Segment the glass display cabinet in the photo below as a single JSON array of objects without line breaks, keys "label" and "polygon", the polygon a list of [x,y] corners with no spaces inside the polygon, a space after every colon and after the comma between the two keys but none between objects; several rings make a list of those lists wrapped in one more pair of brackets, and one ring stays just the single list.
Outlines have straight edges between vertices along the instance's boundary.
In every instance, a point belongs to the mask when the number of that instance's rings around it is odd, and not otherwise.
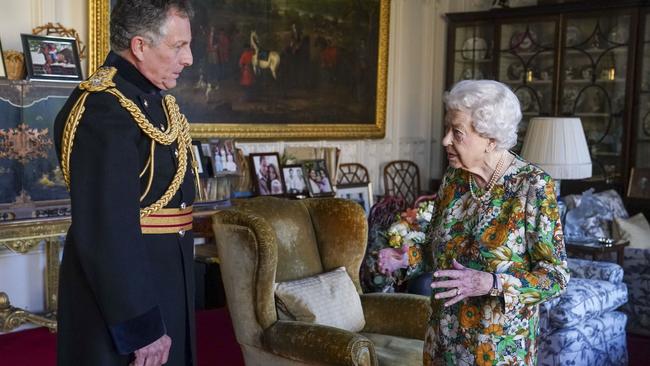
[{"label": "glass display cabinet", "polygon": [[639,68],[637,75],[638,88],[637,103],[638,108],[635,118],[635,122],[636,128],[632,134],[635,139],[635,146],[633,157],[633,166],[640,168],[650,168],[650,9],[644,11],[642,18],[643,35],[640,39],[637,65]]},{"label": "glass display cabinet", "polygon": [[578,2],[509,9],[497,9],[481,12],[447,14],[448,34],[446,88],[463,79],[496,79],[510,86],[520,100],[523,117],[520,127],[520,140],[514,150],[518,153],[524,138],[528,119],[537,116],[576,116],[580,118],[589,144],[593,165],[593,177],[584,181],[563,181],[563,192],[578,193],[589,187],[613,187],[624,193],[632,167],[650,167],[650,46],[650,7],[645,1],[625,1]]}]

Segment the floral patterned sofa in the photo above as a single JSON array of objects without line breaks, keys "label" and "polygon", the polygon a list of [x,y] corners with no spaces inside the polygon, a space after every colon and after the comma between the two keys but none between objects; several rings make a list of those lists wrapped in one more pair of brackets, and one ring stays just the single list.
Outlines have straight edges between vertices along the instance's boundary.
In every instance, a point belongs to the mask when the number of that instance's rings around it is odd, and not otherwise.
[{"label": "floral patterned sofa", "polygon": [[626,327],[627,315],[617,309],[626,303],[628,298],[627,286],[623,281],[623,270],[618,264],[572,258],[568,260],[572,277],[564,294],[541,305],[540,310],[540,324],[539,365],[588,365],[592,366],[609,365],[627,365]]},{"label": "floral patterned sofa", "polygon": [[[627,286],[629,295],[628,301],[621,309],[628,317],[627,332],[646,336],[650,336],[650,249],[643,249],[631,245],[624,250],[623,281]],[[616,230],[615,220],[633,221],[634,217],[630,218],[621,198],[614,190],[608,190],[592,194],[593,191],[587,191],[580,195],[570,195],[563,198],[566,203],[567,214],[584,203],[585,199],[596,199],[598,204],[592,206],[587,218],[580,218],[581,224],[586,227],[592,236],[612,237],[616,239],[624,238],[625,234],[621,235],[621,229]],[[617,262],[614,253],[609,256],[600,259],[612,262]],[[567,234],[567,228],[565,224],[565,234]]]},{"label": "floral patterned sofa", "polygon": [[650,336],[650,250],[646,249],[632,248],[625,248],[623,269],[624,271],[624,277],[623,281],[627,284],[629,293],[629,301],[623,306],[622,311],[626,313],[629,319],[627,329],[628,332],[641,335]]}]

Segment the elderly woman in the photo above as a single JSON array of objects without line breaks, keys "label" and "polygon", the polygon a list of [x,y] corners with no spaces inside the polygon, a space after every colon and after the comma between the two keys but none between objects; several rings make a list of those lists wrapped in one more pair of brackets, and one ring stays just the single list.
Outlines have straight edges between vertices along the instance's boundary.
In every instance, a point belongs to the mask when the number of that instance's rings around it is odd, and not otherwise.
[{"label": "elderly woman", "polygon": [[445,97],[447,112],[443,142],[450,167],[445,175],[439,193],[436,217],[432,223],[434,271],[432,305],[433,313],[425,342],[424,365],[535,365],[537,356],[536,347],[539,328],[539,303],[559,295],[565,289],[569,279],[563,237],[552,178],[546,173],[508,150],[515,145],[521,113],[517,98],[507,86],[495,81],[459,81]]}]

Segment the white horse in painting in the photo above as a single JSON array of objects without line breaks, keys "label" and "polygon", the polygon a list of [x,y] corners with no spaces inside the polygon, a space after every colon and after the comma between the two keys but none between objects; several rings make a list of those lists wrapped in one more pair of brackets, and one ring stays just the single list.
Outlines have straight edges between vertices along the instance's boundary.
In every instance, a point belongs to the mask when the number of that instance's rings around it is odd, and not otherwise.
[{"label": "white horse in painting", "polygon": [[277,70],[280,64],[280,56],[278,52],[274,51],[269,51],[268,56],[266,60],[259,60],[258,56],[260,51],[259,48],[259,40],[256,31],[252,31],[250,37],[250,43],[254,50],[254,54],[251,61],[253,69],[256,75],[260,73],[259,69],[269,69],[274,79],[277,80]]}]

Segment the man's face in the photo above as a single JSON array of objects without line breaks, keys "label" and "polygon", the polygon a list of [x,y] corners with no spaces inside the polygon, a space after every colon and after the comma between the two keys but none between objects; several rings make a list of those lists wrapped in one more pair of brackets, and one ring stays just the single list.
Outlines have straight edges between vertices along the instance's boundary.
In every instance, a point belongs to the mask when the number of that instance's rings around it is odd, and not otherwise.
[{"label": "man's face", "polygon": [[140,69],[143,75],[157,87],[163,90],[168,90],[174,88],[183,69],[193,63],[193,59],[190,47],[191,37],[191,31],[189,18],[180,16],[177,12],[171,11],[165,26],[166,33],[159,41],[156,45],[149,42],[146,43],[143,51],[143,58]]}]

